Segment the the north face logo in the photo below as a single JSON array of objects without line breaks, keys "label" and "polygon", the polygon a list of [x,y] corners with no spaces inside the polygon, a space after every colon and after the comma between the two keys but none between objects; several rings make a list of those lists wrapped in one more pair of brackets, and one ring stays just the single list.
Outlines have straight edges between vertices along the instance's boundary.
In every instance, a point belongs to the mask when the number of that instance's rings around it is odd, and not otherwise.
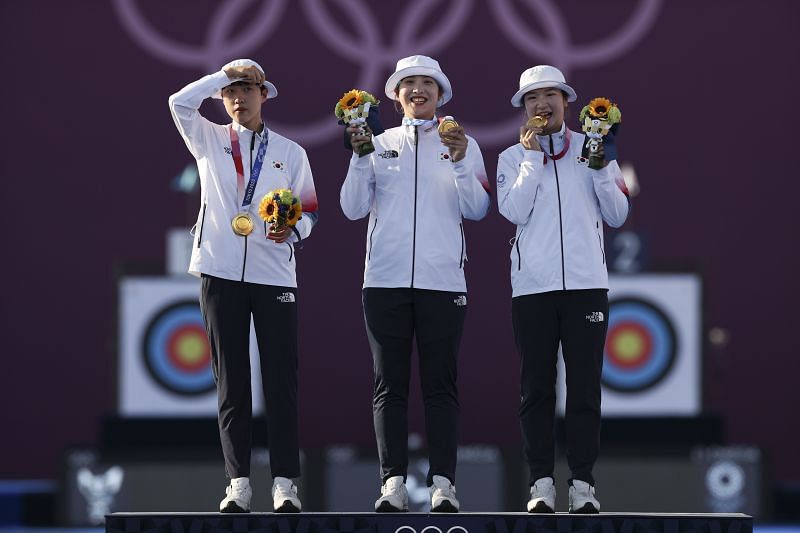
[{"label": "the north face logo", "polygon": [[604,313],[602,312],[593,312],[585,316],[587,321],[594,323],[604,322]]},{"label": "the north face logo", "polygon": [[398,158],[399,156],[399,152],[395,150],[387,150],[377,155],[380,157],[384,159],[394,158]]},{"label": "the north face logo", "polygon": [[293,293],[289,292],[284,292],[284,293],[278,296],[277,297],[277,301],[284,303],[294,303],[295,301],[295,296]]},{"label": "the north face logo", "polygon": [[467,304],[467,299],[465,295],[459,295],[458,297],[454,299],[454,304],[459,307],[468,305]]}]

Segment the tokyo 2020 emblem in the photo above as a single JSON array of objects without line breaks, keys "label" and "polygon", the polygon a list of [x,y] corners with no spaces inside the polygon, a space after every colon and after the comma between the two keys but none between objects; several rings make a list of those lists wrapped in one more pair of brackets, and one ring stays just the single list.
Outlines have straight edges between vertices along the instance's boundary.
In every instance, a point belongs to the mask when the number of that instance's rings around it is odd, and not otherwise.
[{"label": "tokyo 2020 emblem", "polygon": [[676,359],[678,342],[672,322],[660,308],[651,302],[636,298],[625,298],[610,301],[608,331],[605,348],[602,376],[602,385],[617,392],[627,393],[640,392],[654,386],[668,375]]},{"label": "tokyo 2020 emblem", "polygon": [[201,395],[210,392],[215,386],[211,362],[211,354],[198,301],[186,300],[171,304],[158,312],[150,321],[146,327],[142,343],[142,355],[148,372],[155,381],[172,393],[187,396]]}]

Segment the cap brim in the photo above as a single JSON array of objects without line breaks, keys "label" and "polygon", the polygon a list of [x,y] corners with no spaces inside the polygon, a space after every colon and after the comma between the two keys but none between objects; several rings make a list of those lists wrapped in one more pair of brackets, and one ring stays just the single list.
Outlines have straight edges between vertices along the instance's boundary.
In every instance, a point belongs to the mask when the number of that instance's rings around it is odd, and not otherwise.
[{"label": "cap brim", "polygon": [[567,101],[572,102],[577,99],[577,95],[573,88],[566,84],[549,81],[539,81],[524,86],[517,91],[511,99],[511,104],[515,107],[522,107],[522,99],[525,94],[533,90],[548,87],[554,87],[564,91],[567,95]]},{"label": "cap brim", "polygon": [[[267,89],[267,99],[275,98],[278,94],[276,86],[270,82],[265,80],[262,85],[264,87]],[[222,91],[218,91],[212,95],[212,98],[218,99],[222,99],[221,92]],[[237,82],[234,81],[232,84]]]},{"label": "cap brim", "polygon": [[412,66],[395,72],[389,77],[385,85],[385,93],[387,97],[393,100],[398,100],[394,91],[402,79],[411,76],[419,75],[428,76],[436,80],[442,90],[442,96],[437,103],[437,107],[442,106],[452,98],[452,89],[449,80],[443,72],[431,68],[419,66]]}]

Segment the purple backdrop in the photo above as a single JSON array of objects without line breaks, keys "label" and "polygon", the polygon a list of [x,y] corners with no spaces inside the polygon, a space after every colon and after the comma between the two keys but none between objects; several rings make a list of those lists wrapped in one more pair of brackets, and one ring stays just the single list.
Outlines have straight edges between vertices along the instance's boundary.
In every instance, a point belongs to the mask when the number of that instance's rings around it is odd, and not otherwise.
[{"label": "purple backdrop", "polygon": [[[800,481],[800,457],[797,452],[800,361],[793,332],[799,268],[790,219],[799,192],[790,102],[799,79],[797,64],[799,4],[793,1],[699,0],[693,2],[639,1],[471,0],[386,2],[311,0],[157,2],[142,0],[67,2],[33,0],[1,3],[0,13],[5,126],[2,133],[3,261],[3,371],[0,375],[2,446],[0,478],[55,477],[64,446],[96,442],[99,417],[115,411],[116,276],[164,261],[165,229],[193,224],[199,197],[171,190],[170,182],[191,160],[168,114],[167,96],[233,57],[250,56],[261,62],[281,93],[265,107],[266,121],[308,148],[321,208],[321,221],[298,258],[301,287],[301,439],[305,447],[354,441],[372,447],[371,363],[359,308],[366,222],[347,222],[337,202],[348,159],[334,127],[333,103],[353,85],[379,93],[397,58],[414,52],[437,56],[454,86],[454,99],[447,107],[481,143],[492,183],[499,150],[514,142],[519,113],[508,105],[523,68],[546,61],[563,67],[581,102],[601,93],[615,98],[626,119],[619,139],[621,159],[634,163],[642,188],[627,226],[648,236],[653,266],[698,269],[705,278],[705,327],[722,327],[732,335],[726,347],[706,350],[704,366],[705,409],[725,416],[730,442],[760,445],[769,452],[776,479]],[[518,361],[511,340],[507,242],[514,228],[493,210],[481,223],[468,223],[470,306],[460,365],[463,442],[517,443]],[[422,431],[419,396],[415,391],[412,427]],[[207,116],[224,120],[220,104],[206,106]],[[383,120],[390,126],[400,121],[388,105]]]}]

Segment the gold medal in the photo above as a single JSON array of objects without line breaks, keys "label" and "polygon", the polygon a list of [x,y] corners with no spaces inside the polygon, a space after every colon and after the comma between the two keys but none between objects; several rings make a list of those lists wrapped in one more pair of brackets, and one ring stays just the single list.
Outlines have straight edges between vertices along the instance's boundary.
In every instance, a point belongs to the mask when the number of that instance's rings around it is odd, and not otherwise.
[{"label": "gold medal", "polygon": [[547,118],[540,115],[536,115],[527,121],[526,125],[531,128],[542,128],[546,126],[548,122]]},{"label": "gold medal", "polygon": [[446,116],[440,123],[438,127],[438,132],[441,134],[459,127],[459,124],[450,116]]},{"label": "gold medal", "polygon": [[254,223],[252,219],[249,214],[244,213],[236,216],[232,219],[232,226],[233,230],[237,235],[246,236],[252,232],[254,228]]}]

